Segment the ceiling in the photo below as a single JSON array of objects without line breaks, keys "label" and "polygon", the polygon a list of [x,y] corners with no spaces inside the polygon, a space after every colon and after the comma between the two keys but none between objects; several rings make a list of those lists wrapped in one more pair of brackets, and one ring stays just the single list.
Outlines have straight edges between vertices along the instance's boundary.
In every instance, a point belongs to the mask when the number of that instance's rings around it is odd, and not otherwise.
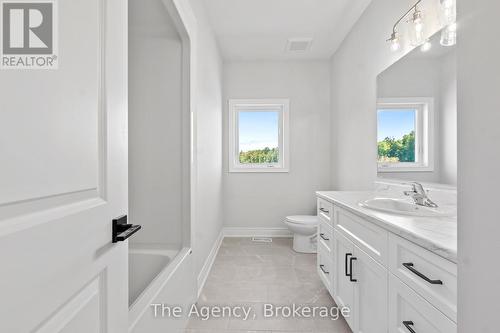
[{"label": "ceiling", "polygon": [[[236,60],[272,60],[295,59],[328,59],[336,50],[344,38],[372,0],[203,0],[211,24],[217,37],[222,54],[225,59]],[[288,38],[313,38],[310,50],[302,52],[287,52],[286,47]]]}]

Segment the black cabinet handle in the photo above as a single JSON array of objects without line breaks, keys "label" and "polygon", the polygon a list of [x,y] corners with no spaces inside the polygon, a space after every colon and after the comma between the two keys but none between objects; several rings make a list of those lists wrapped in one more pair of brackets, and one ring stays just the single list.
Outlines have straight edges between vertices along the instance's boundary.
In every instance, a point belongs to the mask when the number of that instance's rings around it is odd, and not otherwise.
[{"label": "black cabinet handle", "polygon": [[345,256],[345,275],[346,277],[350,277],[353,276],[349,273],[348,272],[348,257],[353,255],[351,254],[353,253],[346,253]]},{"label": "black cabinet handle", "polygon": [[324,213],[329,214],[329,211],[323,208],[320,208],[320,211]]},{"label": "black cabinet handle", "polygon": [[444,283],[440,280],[433,280],[429,278],[423,274],[418,271],[413,267],[415,265],[412,263],[403,263],[403,266],[419,277],[431,284],[436,285],[441,285]]},{"label": "black cabinet handle", "polygon": [[349,277],[351,282],[357,282],[357,279],[353,279],[352,276],[352,262],[357,259],[356,257],[352,257],[349,259],[350,273]]},{"label": "black cabinet handle", "polygon": [[319,266],[323,273],[328,274],[330,273],[324,269],[324,265],[320,264]]},{"label": "black cabinet handle", "polygon": [[326,235],[324,233],[320,233],[320,236],[323,240],[328,241],[331,239],[325,237],[324,235]]},{"label": "black cabinet handle", "polygon": [[409,332],[414,333],[416,333],[416,331],[411,327],[415,324],[411,321],[403,321],[403,324]]},{"label": "black cabinet handle", "polygon": [[137,225],[127,224],[127,214],[119,217],[112,220],[112,243],[116,243],[120,241],[124,241],[131,236],[141,229],[141,225]]}]

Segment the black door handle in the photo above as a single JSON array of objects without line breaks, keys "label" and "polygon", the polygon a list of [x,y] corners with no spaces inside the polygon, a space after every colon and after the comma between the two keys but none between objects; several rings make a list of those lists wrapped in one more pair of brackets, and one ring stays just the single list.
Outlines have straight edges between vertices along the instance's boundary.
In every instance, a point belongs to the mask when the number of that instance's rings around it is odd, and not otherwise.
[{"label": "black door handle", "polygon": [[348,257],[353,255],[351,254],[353,253],[346,253],[345,256],[345,276],[347,277],[351,277],[351,275],[352,274],[348,273]]},{"label": "black door handle", "polygon": [[357,282],[357,279],[353,279],[352,276],[353,272],[352,274],[352,262],[357,259],[356,257],[352,257],[349,259],[350,273],[349,277],[351,282]]},{"label": "black door handle", "polygon": [[141,225],[137,225],[127,224],[127,215],[123,215],[112,220],[112,243],[116,243],[120,241],[124,241],[131,236],[141,229]]},{"label": "black door handle", "polygon": [[412,263],[403,263],[403,266],[419,277],[431,284],[437,285],[441,285],[444,283],[440,280],[433,280],[429,278],[423,274],[418,271],[413,267],[415,265]]},{"label": "black door handle", "polygon": [[403,324],[409,332],[414,333],[416,333],[416,331],[411,327],[415,324],[411,321],[403,321]]},{"label": "black door handle", "polygon": [[326,214],[329,214],[329,211],[323,208],[320,208],[320,211]]},{"label": "black door handle", "polygon": [[324,269],[324,265],[321,264],[319,265],[321,270],[322,270],[323,273],[328,274],[330,273]]},{"label": "black door handle", "polygon": [[323,240],[328,241],[331,239],[325,237],[324,234],[325,233],[320,233],[320,236]]}]

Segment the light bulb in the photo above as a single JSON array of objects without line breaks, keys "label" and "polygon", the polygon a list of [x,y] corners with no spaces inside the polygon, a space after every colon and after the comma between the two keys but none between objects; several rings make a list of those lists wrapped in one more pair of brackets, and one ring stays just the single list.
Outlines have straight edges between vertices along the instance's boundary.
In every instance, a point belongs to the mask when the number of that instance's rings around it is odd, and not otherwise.
[{"label": "light bulb", "polygon": [[453,23],[443,29],[441,33],[441,35],[440,44],[444,46],[452,46],[456,44],[457,40],[457,28],[456,23]]},{"label": "light bulb", "polygon": [[391,44],[391,50],[394,51],[394,52],[399,50],[400,48],[400,44],[398,40],[394,40],[396,41],[392,41]]},{"label": "light bulb", "polygon": [[398,51],[400,48],[399,36],[397,32],[395,31],[391,34],[391,38],[387,40],[389,41],[391,45],[390,46],[392,51]]},{"label": "light bulb", "polygon": [[422,52],[426,52],[430,50],[432,47],[431,41],[427,40],[422,44],[421,49]]},{"label": "light bulb", "polygon": [[455,0],[441,0],[442,11],[443,11],[444,24],[448,24],[453,22],[456,21],[456,7]]},{"label": "light bulb", "polygon": [[421,11],[415,9],[415,11],[411,20],[413,24],[414,34],[414,39],[413,44],[415,45],[419,45],[423,43],[424,41],[424,26]]},{"label": "light bulb", "polygon": [[454,1],[452,0],[441,0],[441,4],[443,7],[444,8],[449,8],[453,6]]}]

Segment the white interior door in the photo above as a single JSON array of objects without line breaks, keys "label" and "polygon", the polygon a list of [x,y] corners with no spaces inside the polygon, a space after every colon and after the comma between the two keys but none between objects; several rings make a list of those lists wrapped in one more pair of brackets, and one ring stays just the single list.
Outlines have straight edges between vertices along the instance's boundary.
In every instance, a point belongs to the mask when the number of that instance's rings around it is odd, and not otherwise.
[{"label": "white interior door", "polygon": [[0,332],[59,332],[84,333],[101,332],[122,333],[127,331],[128,300],[127,283],[127,242],[111,244],[111,220],[127,212],[127,12],[126,1],[114,0],[73,0],[57,1],[58,13],[59,68],[55,70],[0,70]]}]

